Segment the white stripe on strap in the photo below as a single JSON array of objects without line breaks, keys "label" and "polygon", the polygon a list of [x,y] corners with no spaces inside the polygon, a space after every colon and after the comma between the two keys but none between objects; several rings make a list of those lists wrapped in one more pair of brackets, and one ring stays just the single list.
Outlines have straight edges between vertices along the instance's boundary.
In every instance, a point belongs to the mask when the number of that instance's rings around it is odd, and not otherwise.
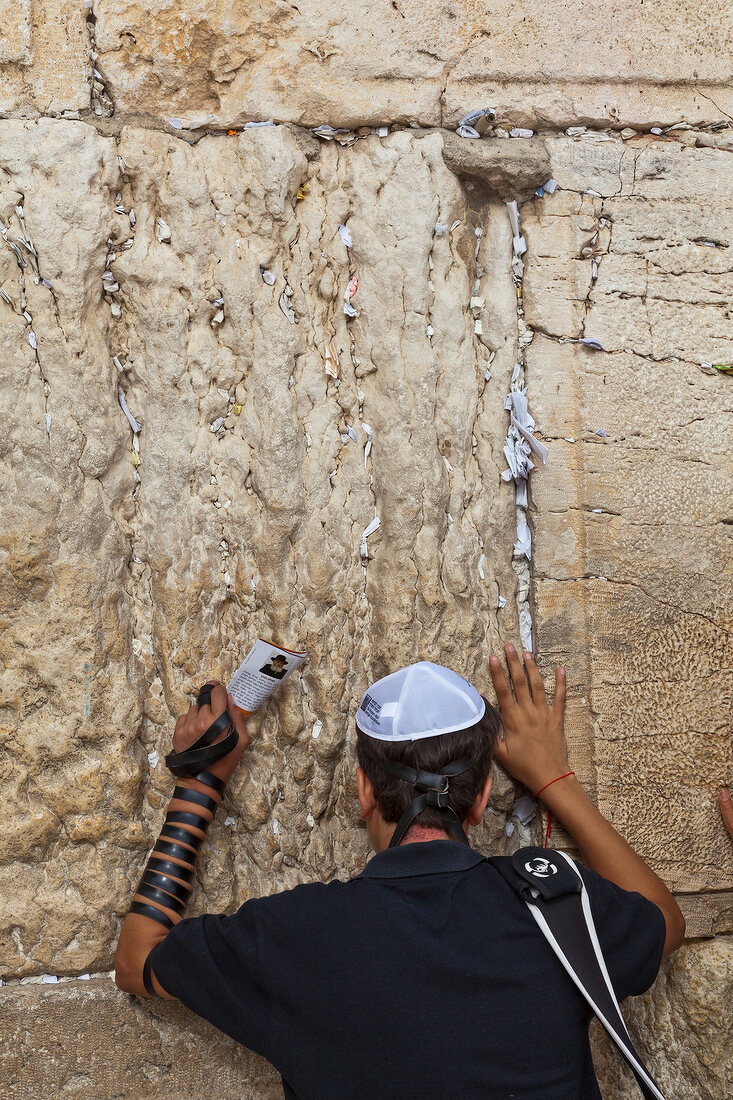
[{"label": "white stripe on strap", "polygon": [[[528,908],[561,963],[577,987],[591,1006],[595,1014],[616,1043],[657,1100],[666,1100],[630,1047],[625,1039],[611,1023],[592,998],[558,943],[538,906],[531,902],[527,901]],[[602,971],[607,982],[614,1002],[618,1008],[618,1003],[612,989],[604,961]],[[601,952],[594,926],[591,936],[596,953]]]},{"label": "white stripe on strap", "polygon": [[583,879],[576,867],[573,860],[563,852],[557,850],[556,855],[560,856],[568,863],[579,880],[581,885],[581,895],[583,911],[594,951],[600,968],[611,997],[620,1016],[622,1015],[618,1001],[616,997],[599,940],[592,913],[589,896]]}]

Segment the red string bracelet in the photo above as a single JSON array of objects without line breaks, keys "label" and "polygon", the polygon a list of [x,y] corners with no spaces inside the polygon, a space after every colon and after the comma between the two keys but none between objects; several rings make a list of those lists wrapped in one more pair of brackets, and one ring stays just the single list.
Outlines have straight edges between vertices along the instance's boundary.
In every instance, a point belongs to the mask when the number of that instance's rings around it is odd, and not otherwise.
[{"label": "red string bracelet", "polygon": [[540,790],[536,792],[534,797],[538,797],[540,793],[548,787],[559,780],[567,777],[571,775],[575,775],[574,771],[572,771],[560,776],[544,785]]},{"label": "red string bracelet", "polygon": [[[560,776],[546,784],[534,795],[537,797],[549,786],[558,781],[571,775],[575,775],[576,774],[572,771]],[[547,848],[548,843],[551,831],[551,814],[548,808],[547,817],[547,826],[544,841],[544,847]]]}]

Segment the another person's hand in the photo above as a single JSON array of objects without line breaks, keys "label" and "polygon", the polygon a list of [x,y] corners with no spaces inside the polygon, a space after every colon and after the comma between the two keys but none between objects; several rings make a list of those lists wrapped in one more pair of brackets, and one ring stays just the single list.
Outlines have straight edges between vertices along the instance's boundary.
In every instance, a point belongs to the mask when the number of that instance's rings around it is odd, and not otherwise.
[{"label": "another person's hand", "polygon": [[730,792],[728,788],[724,786],[718,790],[718,801],[722,817],[725,825],[732,839],[733,839],[733,805]]},{"label": "another person's hand", "polygon": [[490,660],[490,670],[500,709],[505,733],[505,740],[498,740],[494,756],[509,774],[529,788],[534,793],[571,770],[568,761],[564,729],[566,686],[565,670],[559,667],[556,672],[555,693],[553,704],[548,705],[543,681],[531,654],[524,653],[524,668],[515,647],[509,644],[504,648],[514,694],[509,686],[499,658],[493,655]]},{"label": "another person's hand", "polygon": [[[237,744],[227,755],[206,769],[226,780],[235,769],[249,743],[246,722],[243,711],[235,704],[232,696],[227,694],[225,687],[221,682],[212,679],[206,682],[212,685],[211,702],[199,708],[194,702],[186,714],[179,717],[176,723],[173,739],[173,751],[179,752],[190,748],[199,738],[226,709],[229,714],[233,725],[239,736]],[[213,743],[220,741],[227,735],[226,727]]]}]

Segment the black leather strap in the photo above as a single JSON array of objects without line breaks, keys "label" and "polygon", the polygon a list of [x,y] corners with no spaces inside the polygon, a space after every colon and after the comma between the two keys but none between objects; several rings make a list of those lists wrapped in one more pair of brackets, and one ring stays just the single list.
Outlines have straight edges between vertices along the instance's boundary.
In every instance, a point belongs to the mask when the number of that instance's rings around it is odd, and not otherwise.
[{"label": "black leather strap", "polygon": [[176,912],[182,914],[185,909],[185,903],[180,900],[169,895],[163,891],[153,887],[143,881],[138,886],[136,893],[141,895],[151,900],[155,901]]},{"label": "black leather strap", "polygon": [[446,780],[465,772],[473,765],[473,761],[464,758],[446,765],[440,773],[429,773],[397,762],[381,760],[376,761],[380,767],[396,777],[404,780],[420,791],[436,790],[441,792],[449,790]]},{"label": "black leather strap", "polygon": [[170,930],[174,927],[176,922],[160,910],[154,907],[138,901],[133,901],[130,906],[129,912],[134,913],[148,917],[163,925]]},{"label": "black leather strap", "polygon": [[193,749],[204,748],[212,744],[220,734],[227,730],[231,724],[231,718],[226,709],[222,714],[217,717],[214,721],[189,748],[182,751],[187,753]]},{"label": "black leather strap", "polygon": [[193,867],[195,864],[197,854],[188,850],[181,845],[169,842],[161,836],[156,843],[152,855],[174,856],[178,859],[184,860]]},{"label": "black leather strap", "polygon": [[172,823],[177,824],[187,824],[205,831],[211,822],[202,816],[194,813],[186,811],[172,810],[167,813],[164,824]]},{"label": "black leather strap", "polygon": [[176,863],[156,857],[154,849],[153,854],[148,861],[147,869],[162,874],[172,875],[190,884],[194,878],[195,872],[193,869],[183,867]]},{"label": "black leather strap", "polygon": [[211,697],[214,685],[213,683],[208,682],[199,689],[197,696],[196,704],[199,708],[205,705],[211,706]]},{"label": "black leather strap", "polygon": [[151,961],[152,949],[146,957],[143,968],[143,983],[146,990],[151,997],[157,995],[152,982],[152,970]]},{"label": "black leather strap", "polygon": [[147,884],[161,889],[167,892],[186,904],[190,898],[192,892],[190,888],[182,883],[178,883],[172,878],[167,875],[158,873],[152,869],[146,868],[141,880],[141,884]]},{"label": "black leather strap", "polygon": [[[188,749],[169,753],[165,758],[166,766],[177,776],[191,776],[201,768],[216,762],[231,751],[238,742],[238,735],[232,724],[230,714],[226,709]],[[210,705],[213,685],[205,684],[200,688],[197,698],[197,707]],[[217,737],[229,728],[230,732],[223,740],[213,744]]]},{"label": "black leather strap", "polygon": [[457,840],[468,845],[469,843],[458,816],[449,804],[449,779],[461,774],[473,767],[473,761],[464,758],[446,765],[440,773],[430,773],[393,761],[375,760],[376,764],[390,774],[411,784],[417,790],[422,792],[405,812],[400,819],[388,847],[395,847],[399,845],[416,817],[428,807],[438,809],[446,819],[446,828]]},{"label": "black leather strap", "polygon": [[164,824],[160,834],[162,838],[168,837],[172,839],[189,845],[194,848],[197,854],[204,838],[191,833],[187,830],[177,827],[171,824]]},{"label": "black leather strap", "polygon": [[[447,792],[438,792],[430,791],[418,796],[412,804],[405,812],[400,819],[388,847],[395,847],[399,845],[416,817],[429,806],[439,809],[446,818],[446,826],[448,830],[457,840],[468,845],[469,841],[454,810],[444,802],[438,800],[447,799]],[[435,800],[430,800],[433,795]]]},{"label": "black leather strap", "polygon": [[512,857],[493,857],[487,860],[527,904],[530,910],[541,915],[540,928],[566,970],[573,979],[633,1072],[643,1096],[649,1100],[663,1100],[662,1094],[634,1047],[613,992],[599,963],[600,943],[590,934],[593,924],[592,909],[588,915],[583,905],[583,881],[577,869],[572,869],[560,853],[537,847],[527,847],[517,850]]},{"label": "black leather strap", "polygon": [[223,780],[206,770],[196,773],[193,777],[202,783],[212,788],[222,796],[226,788],[226,784]]},{"label": "black leather strap", "polygon": [[199,805],[209,810],[215,814],[219,804],[216,800],[205,794],[194,789],[176,785],[173,794],[173,798]]},{"label": "black leather strap", "polygon": [[[238,744],[238,735],[232,726],[230,734],[221,741],[211,745],[200,746],[200,740],[191,748],[178,753],[170,753],[165,758],[166,765],[173,774],[180,777],[193,775],[200,768],[214,763],[228,754]],[[229,717],[227,712],[220,717],[215,725],[226,716],[227,721],[223,728],[227,727]]]}]

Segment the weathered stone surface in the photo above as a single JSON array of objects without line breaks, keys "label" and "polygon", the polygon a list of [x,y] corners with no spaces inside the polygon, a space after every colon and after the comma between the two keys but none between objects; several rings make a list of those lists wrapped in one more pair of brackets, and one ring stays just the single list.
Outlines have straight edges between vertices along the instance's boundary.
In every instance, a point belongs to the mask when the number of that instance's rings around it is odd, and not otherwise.
[{"label": "weathered stone surface", "polygon": [[[730,155],[721,150],[683,148],[674,142],[653,142],[636,148],[615,140],[598,142],[583,138],[549,140],[553,174],[563,190],[545,201],[533,203],[523,219],[532,258],[524,284],[528,323],[553,336],[586,336],[599,340],[607,351],[629,350],[658,359],[673,355],[692,362],[730,362],[733,358],[733,335],[728,308],[733,290],[733,263],[730,252],[733,204],[728,187],[733,181]],[[593,262],[597,263],[597,281],[592,282]]]},{"label": "weathered stone surface", "polygon": [[[82,123],[2,123],[3,212],[13,240],[19,236],[18,201],[52,290],[28,282],[29,325],[20,313],[19,269],[13,252],[4,249],[2,282],[14,305],[4,304],[5,408],[23,410],[4,445],[14,504],[5,527],[5,653],[23,652],[6,687],[5,777],[10,820],[4,832],[3,894],[14,899],[1,918],[3,973],[68,972],[108,966],[118,926],[172,786],[161,765],[151,773],[145,752],[168,752],[173,721],[202,675],[229,675],[259,632],[308,649],[308,671],[252,722],[255,745],[226,802],[235,827],[216,823],[201,871],[200,907],[224,909],[244,897],[361,867],[367,846],[354,825],[353,762],[347,749],[354,710],[366,680],[421,654],[437,654],[486,684],[489,648],[498,643],[497,594],[508,598],[503,629],[513,630],[515,579],[510,563],[511,491],[500,483],[493,447],[504,431],[503,397],[516,353],[515,295],[508,275],[509,227],[502,204],[473,212],[457,179],[443,164],[441,135],[370,138],[349,151],[330,145],[310,164],[286,128],[250,131],[234,139],[207,138],[194,145],[153,131],[125,130],[116,144]],[[483,231],[481,258],[494,288],[481,341],[468,308],[475,272],[474,224]],[[359,275],[358,317],[347,323],[342,298],[352,273]],[[142,425],[138,456],[117,396],[119,388]],[[104,299],[101,274],[114,272],[119,320]],[[382,522],[362,562],[359,543],[376,510]],[[501,835],[504,816],[490,818],[482,842]],[[277,304],[289,284],[294,324]],[[349,253],[337,233],[345,221],[354,237]],[[332,347],[338,379],[325,372],[327,346]],[[484,380],[489,344],[496,350],[491,381]],[[224,298],[225,321],[213,324],[217,298]],[[262,281],[261,267],[276,275],[274,287]],[[436,221],[456,229],[434,237]],[[32,327],[38,341],[37,358],[27,340]],[[171,238],[159,241],[160,218]]]},{"label": "weathered stone surface", "polygon": [[[525,320],[538,334],[528,350],[528,377],[534,412],[552,451],[547,467],[534,477],[536,609],[540,644],[548,664],[570,651],[572,760],[595,789],[599,806],[648,860],[663,867],[667,881],[682,892],[731,886],[733,848],[715,812],[715,791],[730,762],[730,709],[733,692],[730,544],[733,397],[727,376],[701,372],[700,361],[733,361],[733,327],[719,289],[731,281],[730,218],[725,199],[710,208],[729,169],[726,154],[711,150],[629,149],[614,141],[597,145],[563,138],[550,142],[553,172],[564,190],[528,205],[522,223],[529,247],[525,285]],[[582,336],[600,339],[608,353],[561,341]],[[616,274],[619,269],[645,271],[643,287]],[[687,360],[649,361],[648,353]],[[581,193],[585,182],[602,197]]]},{"label": "weathered stone surface", "polygon": [[87,52],[92,42],[100,54],[95,64],[116,111],[204,119],[223,127],[266,118],[303,124],[361,125],[397,122],[453,126],[466,111],[483,103],[496,108],[502,125],[563,126],[575,123],[646,127],[685,119],[697,124],[731,117],[731,22],[700,3],[676,4],[669,0],[632,9],[622,0],[604,6],[602,23],[590,0],[552,1],[529,10],[507,2],[491,5],[460,0],[450,4],[378,1],[365,18],[324,0],[303,7],[261,3],[234,10],[230,4],[180,5],[161,0],[144,6],[137,0],[93,0],[89,27],[82,4],[24,3],[9,7],[0,63],[8,67],[0,78],[0,111],[52,113],[89,110],[93,73]]},{"label": "weathered stone surface", "polygon": [[0,44],[0,115],[14,113],[20,116],[83,111],[90,108],[92,65],[88,55],[90,40],[83,3],[71,0],[0,0],[0,14],[3,29]]},{"label": "weathered stone surface", "polygon": [[[124,421],[104,415],[104,405],[117,397],[107,346],[109,315],[98,290],[105,261],[105,242],[117,220],[109,201],[119,169],[112,145],[82,123],[0,123],[0,216],[12,242],[22,238],[18,207],[38,255],[39,272],[52,286],[36,285],[30,261],[23,271],[10,248],[0,241],[0,284],[12,303],[0,302],[0,398],[6,419],[1,448],[6,493],[0,546],[3,686],[2,757],[3,815],[0,893],[6,900],[1,920],[2,970],[49,968],[61,943],[65,943],[65,966],[73,970],[99,964],[99,943],[115,932],[108,901],[116,894],[131,844],[141,843],[141,831],[130,813],[140,781],[140,762],[129,752],[142,710],[137,677],[124,627],[131,605],[124,591],[128,546],[123,517],[133,509],[127,488]],[[116,819],[119,831],[113,852],[103,851],[105,834]],[[20,278],[25,278],[25,319]]]},{"label": "weathered stone surface", "polygon": [[721,891],[719,892],[701,893],[689,895],[678,895],[677,899],[686,921],[686,938],[708,938],[719,934],[733,932],[733,891]]},{"label": "weathered stone surface", "polygon": [[[28,985],[0,989],[0,1007],[3,1023],[3,1042],[0,1046],[0,1075],[6,1100],[49,1100],[52,1096],[81,1100],[170,1100],[215,1095],[218,1100],[282,1100],[280,1076],[264,1061],[179,1004],[133,997],[121,993],[108,976],[53,985]],[[43,1020],[42,1028],[28,1027],[33,1020]]]},{"label": "weathered stone surface", "polygon": [[459,176],[481,180],[487,184],[493,193],[506,200],[521,200],[529,197],[541,185],[548,180],[550,173],[550,160],[544,141],[537,139],[518,141],[496,141],[466,140],[451,132],[443,132],[443,156],[448,167]]},{"label": "weathered stone surface", "polygon": [[6,64],[12,62],[28,64],[30,57],[31,30],[30,25],[30,0],[22,0],[18,3],[14,3],[10,0],[0,0],[0,16],[3,28],[3,36],[0,40],[0,64]]},{"label": "weathered stone surface", "polygon": [[601,25],[595,8],[585,0],[567,4],[557,0],[528,10],[506,2],[498,5],[459,0],[450,4],[378,1],[365,18],[322,0],[303,8],[259,3],[232,17],[231,5],[216,5],[197,10],[159,1],[152,8],[133,0],[95,0],[96,33],[102,68],[118,110],[141,110],[164,117],[211,114],[220,126],[267,118],[304,124],[359,125],[398,121],[451,126],[468,110],[484,103],[497,107],[501,121],[514,125],[587,120],[619,125],[718,119],[730,112],[730,27],[722,26],[719,15],[695,3],[681,7],[670,0],[632,10],[621,0],[605,6]]}]

